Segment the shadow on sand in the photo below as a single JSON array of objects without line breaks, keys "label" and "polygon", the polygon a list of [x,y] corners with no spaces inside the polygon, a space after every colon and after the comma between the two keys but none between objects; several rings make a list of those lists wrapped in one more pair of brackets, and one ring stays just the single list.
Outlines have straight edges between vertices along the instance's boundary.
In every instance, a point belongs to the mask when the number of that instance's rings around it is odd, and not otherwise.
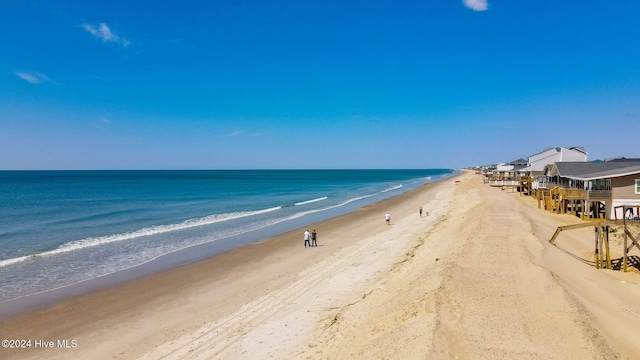
[{"label": "shadow on sand", "polygon": [[[640,257],[636,255],[628,255],[627,258],[627,264],[628,268],[634,268],[640,271]],[[612,266],[612,270],[622,270],[623,262],[623,258],[622,257],[618,258],[612,258],[611,260]],[[595,267],[597,262],[584,259],[580,257],[565,250],[562,251],[590,266]]]}]

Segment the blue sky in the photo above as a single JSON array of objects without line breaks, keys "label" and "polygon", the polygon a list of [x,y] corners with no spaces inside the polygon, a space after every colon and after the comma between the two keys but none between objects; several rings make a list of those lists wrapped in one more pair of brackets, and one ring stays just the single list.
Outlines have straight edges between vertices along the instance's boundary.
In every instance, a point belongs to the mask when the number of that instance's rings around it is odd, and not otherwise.
[{"label": "blue sky", "polygon": [[242,169],[265,168],[409,168],[462,167],[513,160],[540,152],[544,147],[584,145],[591,160],[622,156],[640,158],[640,2],[635,0],[603,1],[426,0],[420,1],[54,1],[0,0],[0,163],[0,169]]}]

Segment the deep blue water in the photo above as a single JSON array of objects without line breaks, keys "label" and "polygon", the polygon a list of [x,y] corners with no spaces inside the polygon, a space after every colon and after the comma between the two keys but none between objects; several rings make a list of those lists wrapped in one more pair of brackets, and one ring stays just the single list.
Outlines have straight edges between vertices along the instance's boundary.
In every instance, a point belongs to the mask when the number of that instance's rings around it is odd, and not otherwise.
[{"label": "deep blue water", "polygon": [[428,169],[424,170],[276,170],[192,171],[0,171],[0,301],[40,292],[97,277],[142,264],[160,256],[198,245],[230,238],[239,239],[245,234],[272,227],[285,231],[304,223],[328,218],[409,190],[453,173],[447,169]]}]

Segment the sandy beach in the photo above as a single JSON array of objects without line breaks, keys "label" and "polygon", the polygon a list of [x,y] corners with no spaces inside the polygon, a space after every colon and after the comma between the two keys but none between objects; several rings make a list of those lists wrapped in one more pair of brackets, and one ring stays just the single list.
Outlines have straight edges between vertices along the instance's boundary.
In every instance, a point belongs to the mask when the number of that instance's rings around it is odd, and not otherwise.
[{"label": "sandy beach", "polygon": [[[0,338],[31,341],[29,348],[0,349],[2,359],[442,359],[640,359],[640,344],[636,337],[640,314],[640,277],[637,271],[627,272],[599,270],[580,259],[593,259],[593,227],[564,232],[554,246],[548,242],[558,226],[581,222],[576,216],[552,214],[538,208],[535,199],[483,185],[481,176],[466,172],[339,217],[307,226],[318,231],[318,247],[303,247],[303,228],[201,261],[82,296],[0,322]],[[385,224],[384,213],[391,213],[391,225]],[[429,214],[418,215],[420,206]]]}]

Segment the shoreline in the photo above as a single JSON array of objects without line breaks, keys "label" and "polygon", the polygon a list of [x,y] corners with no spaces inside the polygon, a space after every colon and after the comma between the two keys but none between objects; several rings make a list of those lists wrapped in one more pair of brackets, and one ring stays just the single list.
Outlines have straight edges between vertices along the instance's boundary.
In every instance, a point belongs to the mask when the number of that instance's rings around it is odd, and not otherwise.
[{"label": "shoreline", "polygon": [[[3,359],[41,358],[191,359],[212,358],[222,359],[291,358],[327,359],[344,358],[360,359],[383,358],[424,359],[477,358],[508,359],[518,358],[587,359],[640,357],[640,347],[634,336],[640,316],[640,275],[592,268],[562,249],[587,252],[593,241],[593,228],[563,233],[560,247],[547,242],[558,226],[580,222],[576,217],[553,214],[536,208],[536,200],[485,186],[477,175],[465,171],[453,181],[441,180],[347,214],[308,226],[318,232],[318,248],[303,248],[302,232],[305,227],[207,259],[68,300],[0,322],[0,335],[13,339],[76,340],[77,347],[70,349],[0,349]],[[391,225],[385,225],[384,213],[391,212]],[[420,205],[431,215],[418,217]]]},{"label": "shoreline", "polygon": [[[343,208],[333,212],[312,214],[296,219],[292,219],[263,228],[206,243],[193,245],[171,252],[137,265],[93,278],[38,292],[6,300],[0,302],[0,321],[41,307],[46,306],[85,294],[114,286],[178,267],[183,266],[225,253],[231,250],[275,237],[305,226],[309,223],[325,221],[332,218],[346,215],[363,207],[369,206],[390,199],[386,197],[373,203],[357,204],[348,204]],[[392,197],[402,196],[408,192],[414,191],[423,186],[450,178],[459,174],[459,170],[452,169],[452,173],[444,175],[439,179],[425,183],[417,188],[408,190]],[[384,195],[381,193],[376,196]]]},{"label": "shoreline", "polygon": [[[83,328],[97,321],[93,306],[97,304],[109,304],[108,308],[100,311],[99,318],[106,319],[128,311],[129,307],[155,303],[159,299],[165,299],[190,288],[206,286],[207,283],[224,283],[229,276],[247,271],[250,264],[258,262],[264,263],[265,259],[280,258],[279,253],[286,251],[297,251],[299,246],[303,251],[302,233],[306,227],[316,227],[319,231],[318,242],[320,246],[308,251],[325,250],[329,246],[322,241],[332,233],[324,229],[340,228],[369,212],[375,212],[380,218],[380,224],[384,223],[383,216],[387,209],[414,197],[416,192],[424,192],[456,176],[460,172],[455,172],[450,175],[405,192],[359,208],[353,211],[260,240],[256,242],[239,246],[200,260],[140,276],[124,281],[113,281],[111,276],[105,276],[106,286],[100,284],[97,288],[81,289],[75,294],[67,294],[61,299],[46,299],[47,293],[39,294],[44,300],[40,299],[34,304],[30,304],[26,310],[13,310],[11,314],[0,320],[0,333],[7,334],[4,329],[10,329],[12,339],[17,336],[30,337],[31,328],[48,329],[43,336],[47,338],[59,333],[51,328],[59,321],[46,320],[42,323],[43,319],[70,319],[81,313],[80,319],[93,319],[89,321],[84,320],[79,324],[64,326],[68,330],[77,327]],[[271,280],[278,287],[286,278],[282,276]],[[153,289],[151,292],[139,293],[138,288]],[[349,242],[337,245],[337,249],[346,246]],[[296,267],[303,267],[307,264],[297,262]],[[27,298],[20,298],[14,303],[23,302]],[[322,256],[329,256],[325,251]],[[120,299],[130,299],[125,302]]]}]

